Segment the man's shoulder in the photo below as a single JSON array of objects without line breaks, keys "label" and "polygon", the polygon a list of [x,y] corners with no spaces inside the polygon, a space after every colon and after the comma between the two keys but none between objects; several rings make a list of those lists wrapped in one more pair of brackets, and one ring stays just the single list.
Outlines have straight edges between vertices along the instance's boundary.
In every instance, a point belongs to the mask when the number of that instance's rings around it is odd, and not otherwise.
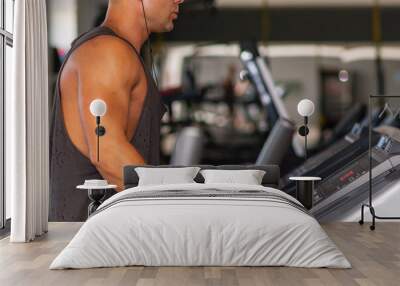
[{"label": "man's shoulder", "polygon": [[78,59],[78,62],[87,63],[85,62],[94,63],[102,63],[106,64],[109,63],[124,64],[129,67],[131,63],[134,66],[140,65],[140,60],[133,48],[125,41],[115,36],[109,35],[101,35],[87,41],[80,46],[75,52],[75,58]]},{"label": "man's shoulder", "polygon": [[[88,72],[96,77],[100,76],[101,77],[107,76],[107,78],[114,80],[117,76],[123,80],[127,80],[135,82],[141,71],[141,63],[139,57],[130,45],[118,37],[106,35],[100,35],[82,44],[74,53],[74,64],[77,70]],[[105,74],[104,71],[108,71]]]}]

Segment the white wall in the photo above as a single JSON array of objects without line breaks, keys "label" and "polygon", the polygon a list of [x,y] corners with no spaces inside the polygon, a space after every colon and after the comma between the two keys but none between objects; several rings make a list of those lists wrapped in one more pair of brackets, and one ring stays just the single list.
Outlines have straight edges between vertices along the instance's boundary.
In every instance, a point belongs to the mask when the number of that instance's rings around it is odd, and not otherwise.
[{"label": "white wall", "polygon": [[68,48],[73,40],[79,35],[93,27],[96,18],[102,6],[107,4],[109,0],[48,0],[49,41],[50,46],[61,48]]},{"label": "white wall", "polygon": [[[48,9],[49,45],[52,47],[68,49],[70,47],[70,43],[77,37],[78,33],[78,7],[77,0],[48,0]],[[81,2],[86,2],[86,0]]]}]

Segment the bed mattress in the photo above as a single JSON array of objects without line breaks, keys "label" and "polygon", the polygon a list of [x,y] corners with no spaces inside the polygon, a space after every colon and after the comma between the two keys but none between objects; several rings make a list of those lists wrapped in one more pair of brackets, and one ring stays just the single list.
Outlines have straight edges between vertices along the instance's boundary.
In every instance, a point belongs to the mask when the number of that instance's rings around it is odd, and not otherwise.
[{"label": "bed mattress", "polygon": [[158,186],[144,186],[128,189],[108,199],[99,208],[84,224],[72,240],[51,264],[50,269],[112,267],[140,265],[147,266],[277,266],[351,268],[350,263],[327,235],[318,223],[297,200],[279,190],[262,186],[231,184],[200,184],[194,183]]}]

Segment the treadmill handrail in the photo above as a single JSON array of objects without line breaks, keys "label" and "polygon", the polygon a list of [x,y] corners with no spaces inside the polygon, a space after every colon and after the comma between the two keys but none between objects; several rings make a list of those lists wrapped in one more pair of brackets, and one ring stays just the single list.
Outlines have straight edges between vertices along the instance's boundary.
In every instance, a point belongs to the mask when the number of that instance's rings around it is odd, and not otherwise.
[{"label": "treadmill handrail", "polygon": [[267,66],[264,59],[260,56],[256,57],[256,62],[258,66],[263,80],[266,85],[269,92],[269,94],[274,105],[278,113],[279,117],[287,120],[288,121],[292,121],[286,108],[281,97],[279,96],[278,95],[276,91],[276,87],[273,80],[272,75]]},{"label": "treadmill handrail", "polygon": [[[268,66],[263,58],[259,54],[257,50],[253,51],[246,48],[241,51],[240,59],[247,70],[260,97],[261,103],[268,108],[269,104],[273,103],[272,104],[273,111],[274,111],[279,119],[284,119],[288,121],[293,122],[286,108],[282,99],[276,91],[276,87],[273,80],[272,75],[270,71]],[[254,49],[258,49],[255,46]]]}]

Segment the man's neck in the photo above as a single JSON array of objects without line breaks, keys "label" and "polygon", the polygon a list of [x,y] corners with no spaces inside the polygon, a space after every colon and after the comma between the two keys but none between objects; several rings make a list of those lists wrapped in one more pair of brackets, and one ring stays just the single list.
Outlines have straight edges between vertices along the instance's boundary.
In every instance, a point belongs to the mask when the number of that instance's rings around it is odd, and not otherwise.
[{"label": "man's neck", "polygon": [[[147,32],[143,14],[141,7],[134,6],[132,0],[131,4],[124,4],[112,6],[109,7],[105,21],[103,22],[101,26],[105,26],[110,28],[116,33],[127,40],[135,47],[138,52],[140,52],[142,46],[149,36]],[[130,13],[126,13],[126,11],[131,11]],[[129,15],[123,17],[122,15]]]}]

